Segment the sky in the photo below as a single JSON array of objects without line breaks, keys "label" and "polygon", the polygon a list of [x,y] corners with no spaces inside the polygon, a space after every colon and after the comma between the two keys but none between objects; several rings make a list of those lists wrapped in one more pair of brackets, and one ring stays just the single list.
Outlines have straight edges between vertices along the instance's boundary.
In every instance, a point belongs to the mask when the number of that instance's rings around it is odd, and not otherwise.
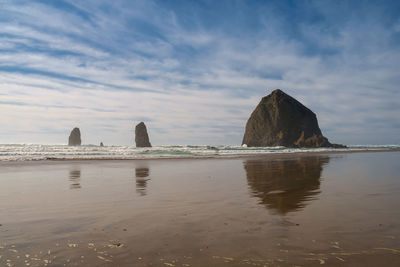
[{"label": "sky", "polygon": [[400,144],[400,1],[256,1],[172,1],[74,0],[40,1],[0,0],[0,143],[66,144],[72,127],[80,127],[83,144],[134,145],[134,126],[141,121],[146,123],[152,145],[185,144],[223,144],[240,145],[243,137],[246,121],[262,97],[279,88],[297,99],[316,113],[322,133],[332,142],[347,144]]}]

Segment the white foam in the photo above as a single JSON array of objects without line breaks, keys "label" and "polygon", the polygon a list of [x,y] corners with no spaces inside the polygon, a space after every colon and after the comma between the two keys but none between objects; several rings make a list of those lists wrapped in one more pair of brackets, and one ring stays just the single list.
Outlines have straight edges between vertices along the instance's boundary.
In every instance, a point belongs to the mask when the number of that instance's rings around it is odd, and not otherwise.
[{"label": "white foam", "polygon": [[223,146],[193,146],[189,145],[181,146],[161,146],[149,148],[137,148],[134,146],[107,146],[103,147],[91,145],[74,147],[63,145],[18,144],[0,144],[0,161],[25,161],[55,159],[139,159],[162,158],[185,158],[189,157],[193,158],[202,157],[230,157],[234,156],[279,153],[314,152],[345,151],[370,150],[378,150],[382,149],[387,150],[400,149],[400,145],[358,145],[340,149],[328,148],[312,148],[308,149],[302,148],[266,147]]}]

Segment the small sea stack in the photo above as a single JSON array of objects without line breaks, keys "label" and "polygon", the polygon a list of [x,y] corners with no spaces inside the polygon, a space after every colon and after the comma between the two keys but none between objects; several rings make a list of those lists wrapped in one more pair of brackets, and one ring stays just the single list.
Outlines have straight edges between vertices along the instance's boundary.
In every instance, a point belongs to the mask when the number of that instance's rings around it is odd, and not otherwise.
[{"label": "small sea stack", "polygon": [[100,142],[100,147],[104,147],[104,146],[103,142]]},{"label": "small sea stack", "polygon": [[149,137],[147,131],[146,124],[145,126],[144,122],[140,122],[140,123],[136,125],[135,130],[135,137],[136,147],[151,147],[151,142],[150,144]]},{"label": "small sea stack", "polygon": [[247,122],[242,144],[251,147],[284,146],[287,147],[305,147],[309,148],[328,147],[342,148],[346,146],[335,144],[331,144],[326,137],[323,136],[318,124],[317,118],[314,112],[313,112],[298,101],[285,93],[279,89],[275,89],[270,95],[263,97],[258,105],[252,113]]},{"label": "small sea stack", "polygon": [[81,144],[81,136],[80,129],[76,127],[71,131],[71,132],[69,136],[69,140],[68,145],[71,146],[80,146]]}]

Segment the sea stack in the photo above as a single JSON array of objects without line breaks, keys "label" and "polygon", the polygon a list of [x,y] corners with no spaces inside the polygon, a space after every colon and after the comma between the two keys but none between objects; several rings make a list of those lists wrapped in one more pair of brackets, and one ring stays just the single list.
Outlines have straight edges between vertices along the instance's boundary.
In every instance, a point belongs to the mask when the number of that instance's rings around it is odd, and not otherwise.
[{"label": "sea stack", "polygon": [[151,143],[150,143],[148,135],[146,125],[143,123],[145,122],[140,122],[135,128],[135,137],[136,147],[151,147]]},{"label": "sea stack", "polygon": [[276,89],[269,95],[263,98],[253,112],[247,122],[245,133],[243,138],[242,145],[246,144],[249,147],[283,146],[288,147],[305,147],[309,148],[328,147],[344,147],[346,146],[335,144],[331,144],[326,137],[323,136],[319,127],[316,115],[309,109],[292,97],[288,95],[279,89]]},{"label": "sea stack", "polygon": [[100,147],[104,147],[104,146],[103,142],[100,142]]},{"label": "sea stack", "polygon": [[81,136],[79,128],[77,128],[77,127],[73,129],[70,134],[69,139],[68,145],[71,146],[80,146],[81,144]]}]

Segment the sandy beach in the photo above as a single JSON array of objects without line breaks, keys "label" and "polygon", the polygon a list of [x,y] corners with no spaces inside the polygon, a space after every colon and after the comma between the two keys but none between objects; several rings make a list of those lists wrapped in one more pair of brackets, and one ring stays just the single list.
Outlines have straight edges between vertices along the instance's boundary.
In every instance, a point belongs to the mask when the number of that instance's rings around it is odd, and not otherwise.
[{"label": "sandy beach", "polygon": [[329,0],[231,1],[100,0],[90,1],[0,0],[0,202],[0,267],[230,267],[241,266],[274,267],[340,266],[360,267],[400,267],[400,0],[342,1]]},{"label": "sandy beach", "polygon": [[2,162],[0,169],[0,265],[7,266],[256,266],[397,266],[400,261],[400,194],[399,165],[400,151],[367,153],[309,153],[281,154],[232,158],[204,159],[134,160],[75,160],[24,162]]}]

